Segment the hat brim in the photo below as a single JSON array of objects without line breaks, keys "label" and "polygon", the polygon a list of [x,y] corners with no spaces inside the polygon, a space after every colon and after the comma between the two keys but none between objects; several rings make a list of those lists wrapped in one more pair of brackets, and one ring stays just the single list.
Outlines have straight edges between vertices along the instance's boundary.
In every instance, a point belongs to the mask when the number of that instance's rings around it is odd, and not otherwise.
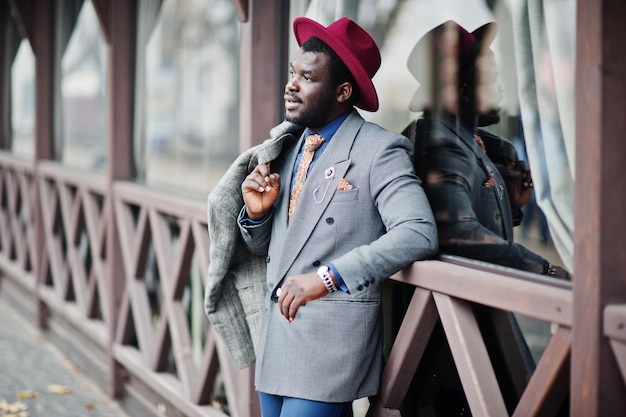
[{"label": "hat brim", "polygon": [[359,100],[355,106],[367,111],[374,112],[378,110],[379,106],[378,97],[373,83],[368,73],[354,54],[338,39],[322,25],[306,17],[297,17],[293,23],[293,30],[299,47],[311,37],[317,37],[328,45],[339,57],[351,72],[354,78],[360,93]]},{"label": "hat brim", "polygon": [[474,37],[479,40],[479,48],[489,47],[494,40],[496,36],[498,27],[496,22],[488,22],[471,32]]}]

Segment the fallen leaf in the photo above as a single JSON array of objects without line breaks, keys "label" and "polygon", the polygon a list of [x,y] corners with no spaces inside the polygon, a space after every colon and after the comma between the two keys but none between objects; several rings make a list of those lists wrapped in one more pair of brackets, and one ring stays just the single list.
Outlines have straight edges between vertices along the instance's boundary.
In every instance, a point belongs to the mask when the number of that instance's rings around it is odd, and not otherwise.
[{"label": "fallen leaf", "polygon": [[85,407],[85,409],[89,410],[93,410],[95,406],[93,403],[86,403],[84,407]]},{"label": "fallen leaf", "polygon": [[24,391],[18,391],[16,395],[17,395],[17,398],[21,400],[26,399],[34,398],[40,395],[35,391],[30,390],[26,390]]},{"label": "fallen leaf", "polygon": [[9,403],[4,400],[0,401],[0,411],[2,416],[9,417],[29,417],[30,415],[27,405],[25,403],[19,402]]},{"label": "fallen leaf", "polygon": [[65,385],[53,384],[48,387],[48,391],[51,393],[61,395],[68,394],[72,392],[71,388]]}]

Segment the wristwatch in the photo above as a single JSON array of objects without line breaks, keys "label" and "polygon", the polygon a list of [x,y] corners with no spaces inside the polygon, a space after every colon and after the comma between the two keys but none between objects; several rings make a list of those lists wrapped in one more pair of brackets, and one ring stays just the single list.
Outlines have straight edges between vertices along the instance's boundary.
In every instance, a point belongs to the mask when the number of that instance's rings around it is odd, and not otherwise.
[{"label": "wristwatch", "polygon": [[316,275],[322,280],[328,291],[330,293],[337,291],[337,288],[334,283],[330,274],[330,268],[327,266],[320,266],[316,272]]}]

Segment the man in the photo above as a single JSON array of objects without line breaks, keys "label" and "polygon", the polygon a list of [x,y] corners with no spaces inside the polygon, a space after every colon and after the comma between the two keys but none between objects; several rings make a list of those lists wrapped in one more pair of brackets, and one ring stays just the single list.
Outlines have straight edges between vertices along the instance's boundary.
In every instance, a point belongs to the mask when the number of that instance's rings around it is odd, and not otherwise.
[{"label": "man", "polygon": [[[292,26],[300,48],[291,62],[284,96],[287,121],[300,128],[284,135],[282,152],[273,160],[258,164],[241,185],[244,205],[238,220],[243,240],[250,252],[267,258],[267,295],[265,299],[263,325],[256,351],[256,384],[264,417],[339,416],[350,409],[352,400],[378,393],[382,359],[381,281],[414,261],[435,255],[437,248],[436,226],[425,195],[412,167],[410,143],[402,136],[365,121],[353,107],[375,112],[378,108],[377,94],[371,79],[380,67],[380,54],[374,40],[353,21],[343,18],[325,27],[307,18],[296,18]],[[306,137],[316,137],[318,149],[311,151],[305,143]],[[302,166],[311,163],[307,172]]]},{"label": "man", "polygon": [[[488,23],[470,33],[455,22],[449,20],[433,29],[417,42],[408,59],[408,69],[421,84],[410,104],[411,111],[423,111],[423,116],[409,125],[403,132],[415,145],[414,162],[417,174],[422,180],[436,220],[441,252],[479,260],[553,277],[569,279],[568,272],[513,241],[514,214],[527,201],[532,188],[532,180],[525,164],[517,161],[517,155],[511,143],[481,128],[498,122],[501,94],[498,82],[498,71],[493,52],[489,47],[496,34],[496,23]],[[433,415],[471,416],[440,323],[434,330],[404,406],[403,416]],[[534,367],[534,363],[513,314],[477,306],[474,310],[495,370],[508,409],[512,412]]]}]

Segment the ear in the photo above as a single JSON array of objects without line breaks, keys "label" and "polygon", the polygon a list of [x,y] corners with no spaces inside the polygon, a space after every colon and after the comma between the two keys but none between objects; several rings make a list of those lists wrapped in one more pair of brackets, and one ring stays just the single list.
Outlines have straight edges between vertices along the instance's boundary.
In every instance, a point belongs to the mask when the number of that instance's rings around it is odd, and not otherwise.
[{"label": "ear", "polygon": [[352,96],[353,88],[352,89],[352,84],[348,82],[344,82],[336,87],[336,96],[337,102],[341,104],[348,103],[350,100]]}]

